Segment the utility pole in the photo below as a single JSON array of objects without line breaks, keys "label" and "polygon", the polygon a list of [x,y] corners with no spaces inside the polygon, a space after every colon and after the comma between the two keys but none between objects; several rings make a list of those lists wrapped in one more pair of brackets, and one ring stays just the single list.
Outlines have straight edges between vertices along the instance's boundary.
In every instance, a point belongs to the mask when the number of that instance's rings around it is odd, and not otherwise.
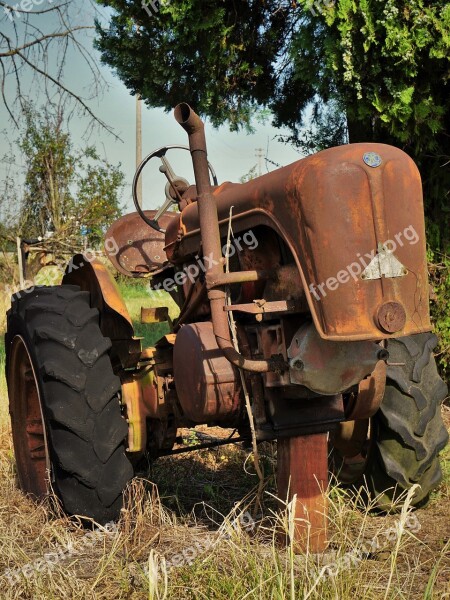
[{"label": "utility pole", "polygon": [[24,275],[24,253],[20,237],[17,237],[16,239],[18,259],[19,275],[20,289],[22,290],[24,287],[25,276]]},{"label": "utility pole", "polygon": [[[141,97],[138,93],[136,96],[136,170],[142,161],[142,101]],[[141,208],[142,206],[142,174],[138,181],[137,192],[138,203]]]},{"label": "utility pole", "polygon": [[263,175],[262,174],[262,160],[264,157],[264,149],[262,148],[257,148],[256,151],[255,155],[258,159],[258,166],[259,176]]},{"label": "utility pole", "polygon": [[[136,170],[142,162],[142,99],[140,94],[136,94]],[[142,184],[143,178],[141,173],[138,183],[137,188],[137,198],[139,206],[142,208]],[[136,35],[140,36],[140,26],[137,24],[135,24],[136,31]]]}]

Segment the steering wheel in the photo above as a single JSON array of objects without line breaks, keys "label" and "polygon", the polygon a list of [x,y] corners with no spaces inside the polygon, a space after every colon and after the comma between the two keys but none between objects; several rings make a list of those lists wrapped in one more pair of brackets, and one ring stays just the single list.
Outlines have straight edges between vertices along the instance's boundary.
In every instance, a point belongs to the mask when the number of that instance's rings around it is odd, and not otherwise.
[{"label": "steering wheel", "polygon": [[[189,182],[185,179],[176,175],[166,157],[166,153],[170,150],[177,149],[181,149],[190,152],[190,147],[179,145],[168,145],[160,148],[154,151],[144,158],[137,169],[133,180],[132,189],[133,199],[136,210],[145,223],[146,223],[158,232],[165,233],[165,230],[159,226],[158,222],[162,215],[166,213],[172,205],[182,201],[180,190],[183,192],[189,187]],[[155,157],[160,158],[162,164],[159,168],[160,172],[164,174],[168,180],[165,187],[165,192],[166,200],[159,210],[155,214],[153,220],[147,217],[139,204],[137,193],[137,185],[142,172],[147,163]],[[209,170],[213,181],[213,185],[218,186],[216,174],[211,164],[208,162]]]}]

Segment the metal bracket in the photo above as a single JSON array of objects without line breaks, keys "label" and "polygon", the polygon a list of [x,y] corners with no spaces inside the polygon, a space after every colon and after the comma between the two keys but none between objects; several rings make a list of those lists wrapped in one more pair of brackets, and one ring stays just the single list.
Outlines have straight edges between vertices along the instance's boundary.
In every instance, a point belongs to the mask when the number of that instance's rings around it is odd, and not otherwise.
[{"label": "metal bracket", "polygon": [[295,312],[297,308],[296,302],[291,300],[285,301],[267,301],[263,299],[259,300],[254,300],[253,303],[244,304],[228,305],[224,307],[224,310],[228,312],[239,312],[258,315],[259,314],[282,312]]}]

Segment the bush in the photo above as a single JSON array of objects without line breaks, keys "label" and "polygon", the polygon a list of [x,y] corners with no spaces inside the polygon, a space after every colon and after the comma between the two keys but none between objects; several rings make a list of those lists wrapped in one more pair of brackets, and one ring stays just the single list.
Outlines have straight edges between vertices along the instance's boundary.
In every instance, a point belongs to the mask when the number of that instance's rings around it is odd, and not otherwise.
[{"label": "bush", "polygon": [[439,338],[439,344],[437,358],[442,377],[448,382],[450,382],[450,257],[429,249],[428,253],[430,280],[433,290],[431,298],[431,315],[434,328],[436,334]]},{"label": "bush", "polygon": [[18,270],[16,253],[12,252],[0,251],[0,283],[7,283],[12,284],[18,280]]}]

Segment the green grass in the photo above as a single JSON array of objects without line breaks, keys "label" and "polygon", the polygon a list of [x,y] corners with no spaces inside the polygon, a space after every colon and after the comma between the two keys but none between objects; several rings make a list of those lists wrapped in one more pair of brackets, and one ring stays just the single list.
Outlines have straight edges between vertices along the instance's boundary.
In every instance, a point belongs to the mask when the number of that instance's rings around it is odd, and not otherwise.
[{"label": "green grass", "polygon": [[[440,501],[450,501],[450,442],[442,451],[440,454],[440,461],[442,470],[443,478],[441,485],[437,489],[432,492],[431,497],[433,500]],[[444,415],[447,415],[446,423],[450,427],[450,409],[446,407],[443,407]]]},{"label": "green grass", "polygon": [[143,338],[142,343],[143,347],[153,346],[158,339],[171,332],[168,323],[144,324],[140,323],[140,317],[141,307],[151,308],[165,306],[169,307],[169,314],[171,319],[177,318],[179,311],[178,307],[168,293],[164,292],[160,293],[150,290],[148,283],[142,282],[143,283],[126,284],[123,280],[119,282],[119,289],[126,304],[134,325],[135,335]]}]

